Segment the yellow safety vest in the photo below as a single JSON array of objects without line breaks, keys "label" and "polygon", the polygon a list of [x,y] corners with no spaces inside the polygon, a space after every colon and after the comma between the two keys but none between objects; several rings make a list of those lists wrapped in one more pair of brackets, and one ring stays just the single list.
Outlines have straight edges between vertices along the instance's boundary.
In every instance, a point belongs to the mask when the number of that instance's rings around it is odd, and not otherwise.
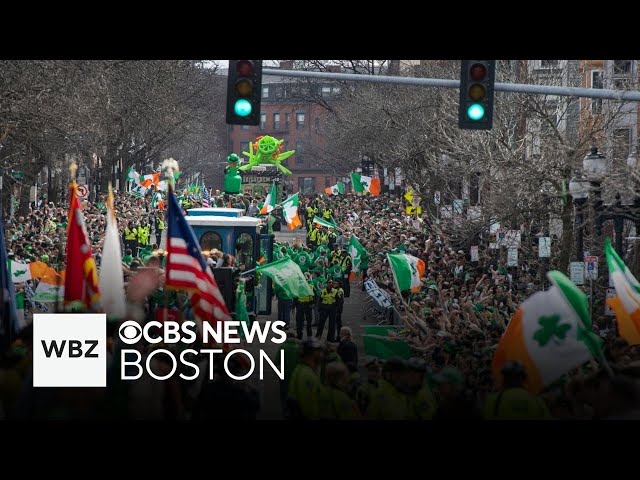
[{"label": "yellow safety vest", "polygon": [[312,229],[309,234],[309,237],[311,241],[316,241],[317,237],[319,232],[318,229],[312,228]]},{"label": "yellow safety vest", "polygon": [[125,231],[125,240],[129,241],[136,240],[137,234],[136,228],[135,228],[132,230],[127,227],[126,227],[124,231]]},{"label": "yellow safety vest", "polygon": [[326,288],[322,290],[321,295],[321,300],[323,304],[327,305],[331,305],[335,304],[337,300],[336,297],[338,293],[338,291],[334,289],[332,292],[328,292]]}]

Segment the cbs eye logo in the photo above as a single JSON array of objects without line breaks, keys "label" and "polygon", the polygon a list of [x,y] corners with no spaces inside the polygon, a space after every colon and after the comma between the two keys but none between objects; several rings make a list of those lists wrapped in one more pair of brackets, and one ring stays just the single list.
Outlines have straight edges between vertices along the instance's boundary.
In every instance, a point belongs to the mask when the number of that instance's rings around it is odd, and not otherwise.
[{"label": "cbs eye logo", "polygon": [[132,320],[123,322],[119,329],[119,335],[122,341],[127,344],[132,345],[138,342],[142,337],[143,333],[142,329],[138,323]]}]

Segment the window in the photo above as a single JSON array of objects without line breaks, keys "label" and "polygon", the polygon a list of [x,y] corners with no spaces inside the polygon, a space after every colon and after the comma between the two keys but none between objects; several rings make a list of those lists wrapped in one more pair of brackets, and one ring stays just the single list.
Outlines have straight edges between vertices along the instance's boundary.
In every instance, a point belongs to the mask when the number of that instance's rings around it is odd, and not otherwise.
[{"label": "window", "polygon": [[260,129],[263,130],[265,129],[266,125],[266,113],[261,113],[260,116]]},{"label": "window", "polygon": [[240,148],[241,152],[244,151],[248,152],[249,150],[249,142],[247,141],[243,141],[245,142],[240,142]]},{"label": "window", "polygon": [[269,96],[269,87],[267,86],[263,86],[262,89],[262,98],[268,98]]},{"label": "window", "polygon": [[320,133],[320,119],[321,118],[317,117],[315,119],[315,133]]},{"label": "window", "polygon": [[612,156],[615,161],[620,161],[625,162],[630,152],[630,135],[631,131],[627,128],[623,128],[614,130],[613,135]]},{"label": "window", "polygon": [[334,86],[333,88],[332,86],[332,91],[334,95],[336,95],[340,93],[340,87],[338,86]]},{"label": "window", "polygon": [[297,128],[301,128],[304,127],[305,119],[305,114],[303,113],[297,113],[296,116],[296,124]]},{"label": "window", "polygon": [[322,95],[323,97],[330,96],[331,92],[331,87],[329,86],[323,86],[321,90]]},{"label": "window", "polygon": [[287,130],[289,129],[290,119],[290,115],[289,113],[285,113],[285,129]]},{"label": "window", "polygon": [[200,239],[200,246],[201,250],[206,251],[214,249],[222,250],[222,240],[219,234],[213,231],[205,232]]},{"label": "window", "polygon": [[274,113],[273,116],[273,129],[275,130],[279,130],[280,128],[280,114],[278,113]]},{"label": "window", "polygon": [[331,178],[330,176],[326,176],[325,179],[325,187],[331,187]]},{"label": "window", "polygon": [[[596,89],[603,89],[603,71],[599,70],[591,70],[591,88]],[[591,99],[591,114],[598,114],[602,113],[602,99]]]},{"label": "window", "polygon": [[250,128],[250,126],[248,125],[241,125],[241,130],[244,131],[248,131]]},{"label": "window", "polygon": [[545,60],[540,60],[540,67],[546,69],[555,68],[559,68],[560,64],[560,60],[553,60],[547,59]]},{"label": "window", "polygon": [[298,189],[300,193],[307,194],[311,194],[315,193],[315,177],[298,177]]},{"label": "window", "polygon": [[613,75],[627,75],[631,74],[631,60],[614,60],[613,69]]},{"label": "window", "polygon": [[297,140],[296,145],[296,161],[296,165],[302,165],[304,164],[303,155],[304,146],[302,142]]}]

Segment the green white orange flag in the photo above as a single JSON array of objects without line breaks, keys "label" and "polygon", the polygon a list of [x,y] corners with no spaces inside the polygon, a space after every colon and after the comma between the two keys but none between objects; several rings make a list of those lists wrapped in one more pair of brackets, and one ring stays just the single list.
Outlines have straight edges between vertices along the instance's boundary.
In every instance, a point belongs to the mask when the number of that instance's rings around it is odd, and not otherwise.
[{"label": "green white orange flag", "polygon": [[351,235],[348,248],[348,252],[351,257],[352,261],[352,272],[360,272],[360,267],[362,262],[368,255],[366,249],[362,246],[358,240],[355,235]]},{"label": "green white orange flag", "polygon": [[325,188],[325,193],[331,195],[335,195],[344,194],[345,192],[344,183],[342,182],[337,182],[336,185],[335,185]]},{"label": "green white orange flag", "polygon": [[338,229],[337,225],[320,217],[316,216],[313,219],[313,223],[316,224],[329,228]]},{"label": "green white orange flag", "polygon": [[275,181],[271,187],[270,191],[267,195],[261,210],[260,213],[263,215],[267,214],[274,210],[276,203],[276,186]]},{"label": "green white orange flag", "polygon": [[281,203],[283,211],[283,215],[287,223],[290,230],[293,230],[297,227],[301,227],[302,223],[298,215],[298,205],[299,207],[298,193],[296,193]]},{"label": "green white orange flag", "polygon": [[605,252],[611,280],[612,280],[616,293],[616,297],[607,300],[607,303],[615,313],[617,320],[619,335],[627,341],[630,345],[635,345],[640,344],[640,284],[627,267],[617,253],[611,244],[611,240],[607,238],[605,248]]},{"label": "green white orange flag", "polygon": [[351,179],[354,191],[355,192],[367,192],[374,196],[378,196],[380,193],[380,179],[361,175],[357,173],[351,173]]},{"label": "green white orange flag", "polygon": [[421,278],[423,277],[425,269],[425,262],[414,256],[406,254],[387,254],[388,259],[399,291],[411,290],[413,292],[419,291],[421,286]]},{"label": "green white orange flag", "polygon": [[559,271],[549,271],[547,277],[553,285],[549,290],[536,293],[523,302],[515,313],[501,339],[493,357],[492,372],[496,385],[500,385],[502,381],[501,370],[506,362],[518,362],[525,368],[527,375],[525,387],[533,393],[537,393],[569,371],[594,357],[601,358],[601,340],[592,330],[585,294],[568,278]]}]

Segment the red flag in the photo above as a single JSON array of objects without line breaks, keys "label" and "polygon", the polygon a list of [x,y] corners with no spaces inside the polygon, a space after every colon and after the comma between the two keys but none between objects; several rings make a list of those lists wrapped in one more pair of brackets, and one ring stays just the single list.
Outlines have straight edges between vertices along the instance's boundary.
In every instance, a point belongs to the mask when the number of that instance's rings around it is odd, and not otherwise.
[{"label": "red flag", "polygon": [[98,310],[100,297],[96,265],[92,254],[91,245],[88,237],[80,204],[77,194],[77,187],[75,180],[70,186],[70,204],[67,237],[67,245],[66,268],[64,302],[65,306],[72,304],[82,304],[88,309]]}]

